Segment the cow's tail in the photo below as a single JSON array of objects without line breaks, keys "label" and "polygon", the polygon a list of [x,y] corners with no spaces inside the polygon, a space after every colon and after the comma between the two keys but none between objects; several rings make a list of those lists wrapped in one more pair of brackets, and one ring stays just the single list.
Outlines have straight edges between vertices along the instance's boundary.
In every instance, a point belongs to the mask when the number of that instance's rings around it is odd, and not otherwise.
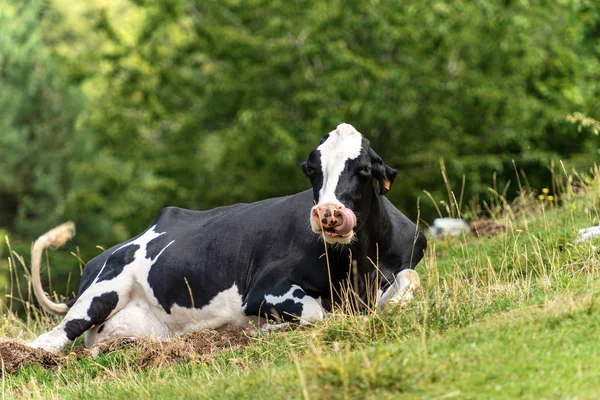
[{"label": "cow's tail", "polygon": [[69,306],[64,303],[57,303],[52,301],[45,292],[42,286],[40,276],[40,268],[44,249],[49,248],[55,249],[62,246],[75,235],[75,224],[72,222],[67,222],[51,230],[40,237],[36,240],[32,248],[32,281],[35,296],[42,308],[51,313],[57,315],[65,315],[69,310]]}]

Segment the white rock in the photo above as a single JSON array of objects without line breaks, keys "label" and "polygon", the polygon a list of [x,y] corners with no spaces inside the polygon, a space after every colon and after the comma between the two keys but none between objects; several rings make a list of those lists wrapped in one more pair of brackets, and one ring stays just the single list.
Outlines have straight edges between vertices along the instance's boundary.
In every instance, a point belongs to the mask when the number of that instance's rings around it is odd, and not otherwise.
[{"label": "white rock", "polygon": [[428,230],[429,236],[433,238],[448,236],[458,236],[464,232],[469,232],[469,227],[467,223],[461,219],[457,218],[436,218],[431,226]]},{"label": "white rock", "polygon": [[579,236],[574,242],[575,244],[592,239],[593,237],[598,236],[600,235],[600,225],[596,226],[594,226],[586,228],[579,229]]}]

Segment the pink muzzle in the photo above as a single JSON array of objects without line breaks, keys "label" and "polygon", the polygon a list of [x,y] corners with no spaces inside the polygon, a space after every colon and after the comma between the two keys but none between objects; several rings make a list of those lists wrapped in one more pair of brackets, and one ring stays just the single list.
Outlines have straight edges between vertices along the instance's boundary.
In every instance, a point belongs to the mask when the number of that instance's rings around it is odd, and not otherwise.
[{"label": "pink muzzle", "polygon": [[352,210],[339,205],[326,204],[324,205],[320,205],[314,208],[312,213],[313,223],[314,226],[319,227],[326,233],[332,236],[347,236],[355,227],[357,222],[356,217]]}]

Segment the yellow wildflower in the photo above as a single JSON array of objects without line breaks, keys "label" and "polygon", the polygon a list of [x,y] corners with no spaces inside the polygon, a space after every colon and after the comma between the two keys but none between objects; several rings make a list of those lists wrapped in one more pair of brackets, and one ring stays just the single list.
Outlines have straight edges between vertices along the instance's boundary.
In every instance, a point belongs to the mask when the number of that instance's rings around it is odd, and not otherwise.
[{"label": "yellow wildflower", "polygon": [[548,201],[552,201],[554,200],[554,196],[550,195],[548,197],[547,195],[547,199]]},{"label": "yellow wildflower", "polygon": [[549,193],[549,189],[547,188],[543,188],[542,191],[542,193],[547,194]]},{"label": "yellow wildflower", "polygon": [[540,200],[544,200],[545,198],[545,196],[541,194],[538,196],[539,201]]}]

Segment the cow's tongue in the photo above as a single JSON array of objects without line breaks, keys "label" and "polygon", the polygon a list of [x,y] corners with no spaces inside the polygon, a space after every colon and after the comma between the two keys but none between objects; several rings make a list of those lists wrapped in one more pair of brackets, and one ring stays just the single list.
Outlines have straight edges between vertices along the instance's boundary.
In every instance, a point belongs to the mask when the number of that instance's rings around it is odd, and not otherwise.
[{"label": "cow's tongue", "polygon": [[352,231],[356,224],[356,217],[352,210],[348,208],[342,208],[338,210],[342,215],[343,219],[342,224],[334,228],[335,232],[341,235],[346,235]]}]

